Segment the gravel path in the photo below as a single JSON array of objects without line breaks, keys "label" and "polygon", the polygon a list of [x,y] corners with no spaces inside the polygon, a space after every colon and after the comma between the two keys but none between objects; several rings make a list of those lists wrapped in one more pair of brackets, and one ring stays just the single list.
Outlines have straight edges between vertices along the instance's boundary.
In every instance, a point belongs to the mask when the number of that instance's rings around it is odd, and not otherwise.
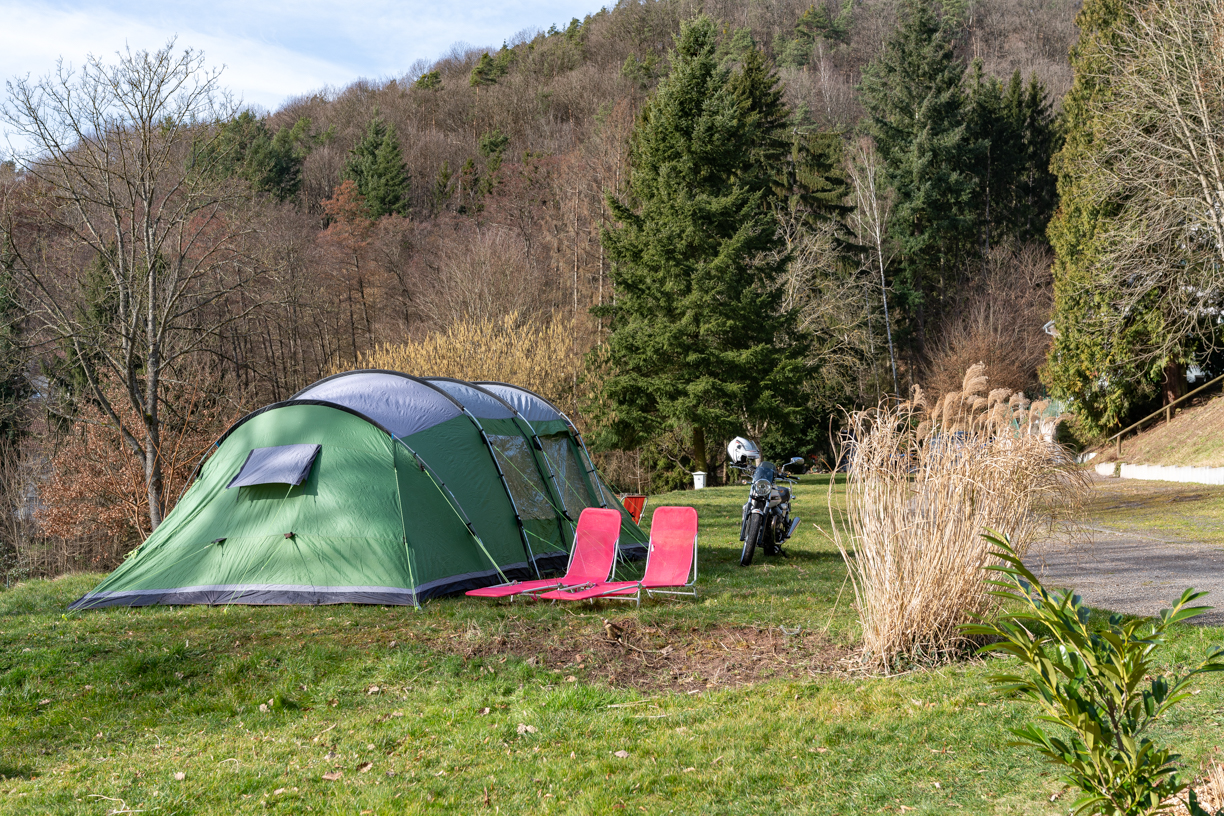
[{"label": "gravel path", "polygon": [[1172,604],[1187,586],[1209,591],[1210,595],[1200,602],[1215,606],[1214,610],[1193,620],[1195,624],[1224,626],[1224,547],[1167,540],[1093,527],[1094,540],[1074,546],[1054,544],[1032,551],[1025,559],[1026,564],[1039,578],[1053,586],[1074,587],[1089,605],[1119,612],[1153,617]]}]

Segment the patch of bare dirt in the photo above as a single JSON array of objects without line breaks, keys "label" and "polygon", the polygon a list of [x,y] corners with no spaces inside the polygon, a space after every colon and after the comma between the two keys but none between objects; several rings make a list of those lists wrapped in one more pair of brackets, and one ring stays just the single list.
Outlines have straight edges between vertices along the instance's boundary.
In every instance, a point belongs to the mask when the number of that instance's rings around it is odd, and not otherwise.
[{"label": "patch of bare dirt", "polygon": [[630,617],[576,619],[564,628],[539,627],[539,621],[509,621],[496,635],[470,631],[450,640],[450,650],[462,656],[502,662],[513,657],[552,670],[561,682],[603,682],[614,687],[653,691],[666,690],[690,692],[745,685],[773,678],[806,678],[843,671],[851,651],[814,632],[739,626],[718,626],[710,628],[650,626]]}]

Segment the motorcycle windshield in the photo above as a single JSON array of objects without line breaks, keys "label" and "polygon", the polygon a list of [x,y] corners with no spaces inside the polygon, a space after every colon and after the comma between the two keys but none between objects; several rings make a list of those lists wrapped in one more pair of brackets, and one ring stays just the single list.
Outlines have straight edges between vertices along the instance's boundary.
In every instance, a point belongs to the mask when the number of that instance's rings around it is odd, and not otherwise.
[{"label": "motorcycle windshield", "polygon": [[754,482],[761,479],[765,479],[772,483],[775,479],[776,475],[776,470],[773,464],[766,461],[757,467],[752,478]]}]

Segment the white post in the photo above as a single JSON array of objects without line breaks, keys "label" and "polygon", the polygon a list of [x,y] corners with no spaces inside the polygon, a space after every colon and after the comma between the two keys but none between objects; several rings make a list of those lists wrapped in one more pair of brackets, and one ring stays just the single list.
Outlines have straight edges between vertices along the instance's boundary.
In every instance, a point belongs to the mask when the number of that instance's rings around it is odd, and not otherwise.
[{"label": "white post", "polygon": [[706,477],[707,473],[699,471],[697,472],[692,472],[694,487],[697,491],[706,487]]}]

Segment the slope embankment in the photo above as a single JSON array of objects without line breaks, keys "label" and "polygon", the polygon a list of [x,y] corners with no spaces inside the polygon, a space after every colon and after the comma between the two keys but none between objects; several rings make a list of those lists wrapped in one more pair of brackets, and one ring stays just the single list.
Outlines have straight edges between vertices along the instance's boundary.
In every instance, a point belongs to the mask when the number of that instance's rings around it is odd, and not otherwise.
[{"label": "slope embankment", "polygon": [[1151,480],[1224,485],[1224,395],[1218,395],[1180,411],[1171,421],[1161,423],[1123,441],[1120,455],[1116,446],[1110,445],[1091,460],[1098,475]]}]

